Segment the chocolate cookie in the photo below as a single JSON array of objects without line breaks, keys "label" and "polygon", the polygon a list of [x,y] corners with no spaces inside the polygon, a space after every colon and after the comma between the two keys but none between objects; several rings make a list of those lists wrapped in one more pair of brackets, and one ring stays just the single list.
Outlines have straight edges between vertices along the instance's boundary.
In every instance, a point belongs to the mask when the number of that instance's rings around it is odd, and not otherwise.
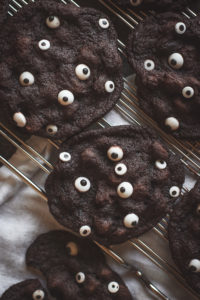
[{"label": "chocolate cookie", "polygon": [[183,16],[172,13],[166,13],[146,18],[130,36],[128,49],[129,55],[129,60],[133,67],[137,75],[138,95],[140,99],[140,104],[144,111],[157,121],[162,128],[177,137],[184,138],[194,138],[196,139],[200,137],[200,96],[199,92],[200,88],[200,82],[198,79],[200,75],[200,60],[199,56],[200,46],[200,33],[199,29],[200,22],[200,18],[189,19]]},{"label": "chocolate cookie", "polygon": [[177,264],[186,280],[191,286],[194,289],[200,294],[200,179],[189,193],[185,194],[181,200],[176,206],[170,218],[169,229],[169,239],[171,252],[175,262]]},{"label": "chocolate cookie", "polygon": [[45,290],[42,286],[38,279],[30,279],[16,284],[12,286],[7,290],[4,292],[0,299],[3,300],[47,300],[49,299],[47,294]]},{"label": "chocolate cookie", "polygon": [[133,299],[130,293],[120,277],[114,272],[110,268],[106,263],[105,259],[99,248],[95,244],[83,239],[78,238],[71,234],[65,231],[51,231],[38,237],[29,248],[26,255],[26,262],[28,266],[41,271],[46,278],[48,288],[53,296],[60,300],[64,300],[68,299],[73,300],[81,300],[85,299],[100,300],[102,299],[107,300],[115,299],[120,300],[124,299],[129,300]]},{"label": "chocolate cookie", "polygon": [[180,193],[180,189],[184,179],[184,171],[179,159],[170,153],[165,146],[151,130],[133,126],[119,126],[102,130],[95,130],[83,133],[62,145],[57,163],[54,170],[47,179],[45,186],[50,210],[58,222],[85,237],[89,237],[104,244],[117,244],[140,235],[149,230],[164,216]]},{"label": "chocolate cookie", "polygon": [[[175,0],[177,1],[171,0],[116,0],[115,2],[119,3],[119,4],[124,6],[128,6],[132,8],[145,9],[149,9],[159,11],[170,10],[178,10],[182,8],[187,5],[189,1],[187,0]],[[193,1],[191,0],[190,2],[194,2],[194,0]]]},{"label": "chocolate cookie", "polygon": [[1,47],[0,52],[0,106],[4,111],[9,121],[17,126],[24,132],[57,139],[66,139],[80,131],[102,116],[112,108],[119,97],[122,89],[121,66],[121,60],[117,48],[117,38],[115,30],[110,20],[102,12],[89,8],[79,8],[73,5],[67,5],[51,0],[40,0],[21,9],[17,15],[9,19],[4,26],[0,34]]}]

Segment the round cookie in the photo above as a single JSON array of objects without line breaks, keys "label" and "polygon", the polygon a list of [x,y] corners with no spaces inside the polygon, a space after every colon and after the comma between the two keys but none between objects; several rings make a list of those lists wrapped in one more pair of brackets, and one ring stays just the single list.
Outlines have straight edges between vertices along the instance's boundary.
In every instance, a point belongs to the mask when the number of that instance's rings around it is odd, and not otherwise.
[{"label": "round cookie", "polygon": [[167,213],[179,195],[181,186],[184,180],[184,169],[178,158],[171,154],[166,147],[151,130],[136,126],[119,126],[100,130],[95,130],[83,133],[75,137],[61,147],[58,161],[53,171],[47,179],[45,186],[48,199],[48,204],[51,212],[58,222],[83,236],[88,237],[107,245],[121,243],[127,240],[140,235],[149,230]]},{"label": "round cookie", "polygon": [[42,272],[46,279],[48,288],[52,295],[59,300],[64,300],[68,299],[73,300],[82,300],[86,299],[99,300],[109,300],[113,299],[120,300],[124,299],[129,300],[133,299],[128,289],[118,274],[112,271],[106,263],[104,256],[99,248],[94,244],[85,239],[81,239],[65,231],[52,231],[41,235],[34,241],[27,251],[26,258],[26,262],[28,266]]},{"label": "round cookie", "polygon": [[121,74],[121,60],[117,48],[117,38],[115,30],[110,20],[102,12],[89,8],[79,8],[73,5],[67,5],[51,0],[40,0],[22,8],[17,15],[9,19],[5,24],[0,34],[1,45],[0,54],[0,100],[0,107],[4,112],[10,123],[22,131],[28,133],[56,139],[66,139],[82,130],[101,117],[111,109],[119,97],[123,86]]},{"label": "round cookie", "polygon": [[170,247],[173,259],[180,269],[184,277],[190,286],[200,294],[200,179],[189,193],[185,194],[181,200],[176,206],[170,217],[170,221],[168,230]]},{"label": "round cookie", "polygon": [[129,60],[133,67],[137,75],[138,95],[140,99],[140,104],[143,110],[159,123],[162,128],[168,132],[172,133],[175,137],[199,139],[200,135],[200,120],[199,116],[200,112],[200,83],[199,79],[200,73],[200,60],[199,56],[200,46],[200,32],[199,30],[200,18],[188,19],[186,17],[172,13],[166,13],[146,18],[136,29],[130,36],[128,48]]},{"label": "round cookie", "polygon": [[47,294],[45,290],[42,286],[38,279],[29,279],[22,282],[16,284],[12,286],[7,290],[4,292],[0,299],[3,300],[47,300],[49,299]]},{"label": "round cookie", "polygon": [[[131,7],[129,8],[148,9],[159,11],[170,10],[178,10],[187,5],[189,1],[188,0],[175,0],[177,1],[171,0],[116,0],[117,3],[121,5]],[[191,3],[192,1],[192,0],[190,1]]]}]

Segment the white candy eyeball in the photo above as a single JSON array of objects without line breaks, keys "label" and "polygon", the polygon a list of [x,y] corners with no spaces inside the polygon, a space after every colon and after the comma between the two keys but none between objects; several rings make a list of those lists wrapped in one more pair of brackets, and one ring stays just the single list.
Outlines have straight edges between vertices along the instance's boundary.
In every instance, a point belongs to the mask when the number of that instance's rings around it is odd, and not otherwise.
[{"label": "white candy eyeball", "polygon": [[48,125],[46,128],[46,132],[50,134],[51,135],[53,135],[57,133],[58,129],[56,125]]},{"label": "white candy eyeball", "polygon": [[139,6],[142,2],[144,0],[130,0],[131,5],[135,6]]},{"label": "white candy eyeball", "polygon": [[49,49],[50,47],[50,42],[48,40],[42,39],[44,40],[40,40],[38,44],[38,47],[43,51],[45,51]]},{"label": "white candy eyeball", "polygon": [[46,20],[46,25],[50,28],[54,29],[59,27],[60,25],[60,21],[58,17],[56,16],[49,16]]},{"label": "white candy eyeball", "polygon": [[59,159],[64,162],[67,162],[71,160],[71,156],[70,153],[66,152],[63,152],[59,154]]},{"label": "white candy eyeball", "polygon": [[91,230],[90,226],[86,225],[85,225],[81,227],[79,231],[80,235],[84,237],[89,236],[91,234]]},{"label": "white candy eyeball", "polygon": [[135,214],[133,213],[131,213],[125,216],[123,221],[125,226],[125,227],[130,228],[132,228],[137,225],[139,221],[139,217]]},{"label": "white candy eyeball", "polygon": [[181,34],[185,33],[186,29],[186,25],[182,22],[178,22],[177,24],[176,22],[175,29],[176,33]]},{"label": "white candy eyeball", "polygon": [[16,123],[18,127],[25,127],[26,125],[26,121],[27,123],[25,116],[20,112],[16,112],[18,113],[14,113],[13,118],[13,119]]},{"label": "white candy eyeball", "polygon": [[59,92],[58,97],[58,101],[61,105],[66,106],[72,104],[74,101],[74,97],[73,93],[68,90],[63,90]]},{"label": "white candy eyeball", "polygon": [[125,173],[126,175],[127,169],[126,165],[122,163],[118,163],[115,167],[115,173],[120,176],[124,175]]},{"label": "white candy eyeball", "polygon": [[77,244],[73,242],[69,242],[66,246],[67,253],[72,256],[77,256],[78,252],[78,248]]},{"label": "white candy eyeball", "polygon": [[105,89],[108,93],[112,93],[115,89],[115,85],[113,81],[107,81],[105,84]]},{"label": "white candy eyeball", "polygon": [[107,154],[108,158],[113,161],[120,161],[123,157],[123,149],[122,151],[121,147],[117,146],[112,146],[108,149]]},{"label": "white candy eyeball", "polygon": [[90,189],[91,185],[89,179],[88,179],[85,177],[78,177],[75,181],[75,185],[76,189],[80,192],[86,192]]},{"label": "white candy eyeball", "polygon": [[178,197],[180,194],[180,188],[176,186],[172,186],[169,191],[170,196],[173,197]]},{"label": "white candy eyeball", "polygon": [[120,197],[126,199],[124,198],[129,198],[133,193],[133,186],[128,182],[122,182],[122,183],[118,185],[117,192]]},{"label": "white candy eyeball", "polygon": [[192,259],[189,264],[189,267],[190,271],[197,273],[199,273],[200,271],[200,260],[196,259]]},{"label": "white candy eyeball", "polygon": [[99,26],[104,29],[107,29],[109,26],[110,25],[107,19],[106,18],[102,18],[100,19],[99,20]]},{"label": "white candy eyeball", "polygon": [[145,70],[150,71],[151,71],[155,68],[155,64],[154,61],[153,61],[149,59],[147,60],[145,60],[144,65]]},{"label": "white candy eyeball", "polygon": [[83,283],[85,280],[85,274],[82,272],[80,272],[76,274],[76,281],[79,283]]},{"label": "white candy eyeball", "polygon": [[168,61],[169,65],[173,68],[175,69],[179,69],[183,66],[184,62],[183,56],[181,54],[177,53],[174,53],[170,55]]},{"label": "white candy eyeball", "polygon": [[44,299],[45,294],[43,290],[36,290],[32,295],[33,300],[40,300]]},{"label": "white candy eyeball", "polygon": [[199,216],[200,214],[200,203],[197,207],[196,211]]},{"label": "white candy eyeball", "polygon": [[119,284],[117,282],[113,281],[109,283],[108,286],[108,291],[111,293],[117,293],[119,290]]},{"label": "white candy eyeball", "polygon": [[173,131],[174,131],[178,129],[179,127],[179,122],[176,118],[172,117],[170,117],[166,119],[165,122],[165,126],[171,127],[169,128]]},{"label": "white candy eyeball", "polygon": [[194,93],[194,89],[192,87],[188,86],[187,86],[183,88],[182,93],[182,94],[184,98],[188,98],[188,99],[193,97]]},{"label": "white candy eyeball", "polygon": [[87,65],[83,64],[80,64],[76,66],[75,71],[76,75],[79,79],[85,81],[83,80],[87,80],[90,76],[91,73],[89,67]]},{"label": "white candy eyeball", "polygon": [[20,84],[23,86],[28,86],[33,85],[35,80],[34,81],[34,76],[29,72],[25,71],[27,72],[24,72],[20,75],[19,80]]},{"label": "white candy eyeball", "polygon": [[156,168],[160,169],[161,170],[166,168],[167,167],[167,163],[165,161],[161,160],[157,160],[155,163]]}]

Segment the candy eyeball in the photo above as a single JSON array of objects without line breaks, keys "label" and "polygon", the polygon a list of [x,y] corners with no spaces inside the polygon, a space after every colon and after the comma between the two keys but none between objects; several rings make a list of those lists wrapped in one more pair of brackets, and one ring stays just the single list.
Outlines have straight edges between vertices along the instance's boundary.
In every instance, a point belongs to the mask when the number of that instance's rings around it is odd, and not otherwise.
[{"label": "candy eyeball", "polygon": [[48,40],[42,39],[44,40],[40,40],[38,44],[38,47],[43,51],[45,51],[49,49],[50,47],[50,42]]},{"label": "candy eyeball", "polygon": [[139,217],[135,214],[133,213],[129,213],[131,214],[126,215],[124,218],[123,222],[125,227],[130,228],[132,228],[137,225],[139,221]]},{"label": "candy eyeball", "polygon": [[59,92],[58,97],[58,101],[61,105],[66,106],[67,106],[73,103],[74,101],[74,97],[73,93],[68,90],[63,90]]},{"label": "candy eyeball", "polygon": [[197,207],[196,212],[199,216],[200,214],[200,203]]},{"label": "candy eyeball", "polygon": [[85,280],[85,274],[82,272],[80,272],[76,274],[76,279],[77,283],[83,283]]},{"label": "candy eyeball", "polygon": [[145,60],[144,65],[145,70],[150,71],[151,71],[155,68],[155,64],[154,61],[153,61],[149,59],[147,60]]},{"label": "candy eyeball", "polygon": [[58,127],[55,125],[48,125],[46,128],[46,132],[50,134],[51,135],[55,135],[57,132],[58,131]]},{"label": "candy eyeball", "polygon": [[163,160],[157,160],[155,163],[156,168],[162,170],[166,168],[167,167],[167,163]]},{"label": "candy eyeball", "polygon": [[180,34],[184,34],[186,30],[186,25],[182,22],[178,22],[177,24],[176,22],[175,29],[176,33]]},{"label": "candy eyeball", "polygon": [[173,197],[178,197],[180,194],[180,188],[176,186],[172,186],[169,191],[170,196]]},{"label": "candy eyeball", "polygon": [[119,185],[117,189],[117,193],[119,196],[120,197],[125,199],[130,197],[133,193],[133,185],[132,187],[131,183],[127,182],[123,182],[120,184]]},{"label": "candy eyeball", "polygon": [[13,119],[16,123],[17,126],[22,128],[23,127],[27,126],[26,125],[26,121],[27,123],[25,116],[20,112],[16,112],[18,113],[14,113],[13,118]]},{"label": "candy eyeball", "polygon": [[193,97],[194,95],[194,89],[192,87],[188,86],[187,86],[183,88],[182,93],[183,97],[188,99]]},{"label": "candy eyeball", "polygon": [[199,273],[200,271],[200,260],[198,259],[192,259],[189,263],[189,270],[195,273]]},{"label": "candy eyeball", "polygon": [[44,291],[42,290],[36,290],[32,295],[33,300],[40,300],[44,299],[45,295]]},{"label": "candy eyeball", "polygon": [[67,253],[72,256],[77,256],[78,254],[78,248],[77,244],[73,242],[69,242],[66,246]]},{"label": "candy eyeball", "polygon": [[109,26],[110,25],[107,19],[106,18],[102,18],[100,19],[99,20],[99,26],[104,29],[107,29]]},{"label": "candy eyeball", "polygon": [[108,158],[113,161],[120,161],[123,157],[123,151],[121,147],[117,146],[112,146],[108,149],[107,154]]},{"label": "candy eyeball", "polygon": [[130,0],[131,5],[134,6],[139,6],[142,2],[144,0]]},{"label": "candy eyeball", "polygon": [[176,118],[172,117],[170,117],[166,119],[165,122],[165,126],[169,127],[172,131],[174,131],[178,129],[179,127],[179,122]]},{"label": "candy eyeball", "polygon": [[89,179],[88,179],[85,177],[78,177],[75,181],[75,187],[78,191],[83,193],[88,191],[90,189],[91,185]]},{"label": "candy eyeball", "polygon": [[105,89],[108,93],[112,93],[115,89],[115,85],[113,81],[107,81],[105,84]]},{"label": "candy eyeball", "polygon": [[71,156],[70,153],[66,152],[63,152],[59,154],[59,159],[64,162],[67,162],[71,160]]},{"label": "candy eyeball", "polygon": [[85,225],[81,227],[79,231],[80,235],[84,237],[89,236],[91,234],[91,230],[90,226],[86,225]]},{"label": "candy eyeball", "polygon": [[179,69],[183,66],[184,62],[183,56],[181,54],[177,53],[174,53],[170,55],[168,61],[169,65],[174,69]]},{"label": "candy eyeball", "polygon": [[122,163],[118,163],[115,167],[115,173],[120,176],[124,175],[125,173],[126,175],[127,169],[126,165]]},{"label": "candy eyeball", "polygon": [[59,27],[60,25],[60,21],[58,17],[56,16],[49,16],[46,20],[46,24],[49,28],[54,29]]},{"label": "candy eyeball", "polygon": [[108,286],[108,291],[111,293],[117,293],[119,290],[119,284],[117,282],[113,281],[109,283]]},{"label": "candy eyeball", "polygon": [[83,80],[87,80],[90,76],[90,73],[91,75],[90,68],[86,65],[84,64],[80,64],[76,66],[75,71],[76,75],[79,79],[85,81]]},{"label": "candy eyeball", "polygon": [[23,86],[29,86],[33,85],[35,80],[34,77],[30,72],[26,71],[27,72],[24,72],[20,75],[19,80],[20,84]]}]

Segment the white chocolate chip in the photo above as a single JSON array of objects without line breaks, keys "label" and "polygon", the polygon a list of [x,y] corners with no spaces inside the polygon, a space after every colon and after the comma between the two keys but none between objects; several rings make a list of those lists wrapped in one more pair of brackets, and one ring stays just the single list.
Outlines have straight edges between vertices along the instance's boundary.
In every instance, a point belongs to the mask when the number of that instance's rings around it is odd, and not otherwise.
[{"label": "white chocolate chip", "polygon": [[179,122],[176,118],[172,117],[170,117],[166,119],[165,122],[165,126],[169,126],[172,131],[174,131],[178,129],[179,127]]},{"label": "white chocolate chip", "polygon": [[26,125],[26,121],[27,123],[25,116],[20,112],[18,112],[13,115],[13,119],[17,124],[18,127],[25,127]]}]

